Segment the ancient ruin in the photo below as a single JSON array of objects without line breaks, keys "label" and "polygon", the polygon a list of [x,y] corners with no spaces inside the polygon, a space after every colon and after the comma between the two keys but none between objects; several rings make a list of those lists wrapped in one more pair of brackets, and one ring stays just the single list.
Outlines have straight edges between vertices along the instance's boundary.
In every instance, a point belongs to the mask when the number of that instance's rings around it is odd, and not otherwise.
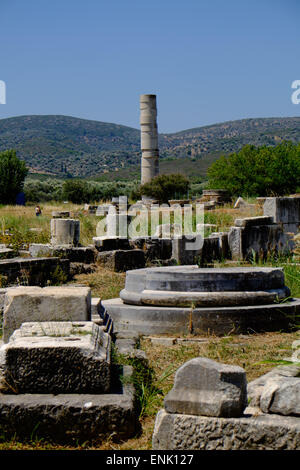
[{"label": "ancient ruin", "polygon": [[[218,336],[277,331],[291,331],[300,312],[300,299],[293,298],[285,282],[283,268],[251,266],[248,260],[265,259],[271,254],[290,254],[294,247],[292,237],[299,229],[299,198],[265,198],[262,216],[236,218],[233,226],[220,233],[216,224],[198,223],[194,234],[183,234],[178,224],[161,221],[151,234],[129,237],[131,221],[143,210],[151,211],[151,201],[135,204],[136,213],[118,198],[107,205],[90,209],[96,217],[105,215],[106,234],[94,237],[90,246],[80,246],[80,222],[66,211],[52,213],[50,244],[30,244],[27,251],[16,252],[7,246],[3,246],[3,255],[10,258],[0,260],[0,271],[8,282],[0,291],[0,309],[3,322],[3,343],[0,349],[0,430],[9,436],[28,438],[37,427],[40,435],[58,442],[84,440],[113,436],[120,440],[130,438],[137,432],[139,409],[136,399],[135,367],[139,364],[148,367],[146,353],[138,349],[139,338],[145,336],[166,346],[189,340],[207,341],[211,334]],[[299,339],[292,344],[291,366],[277,368],[248,384],[243,369],[214,362],[206,358],[193,358],[176,373],[174,387],[165,397],[164,408],[158,413],[152,440],[153,449],[300,449],[299,400]],[[113,271],[126,272],[125,286],[118,298],[103,300],[91,297],[91,288],[73,285],[50,286],[53,275],[60,273],[59,284],[68,282],[76,270],[99,265]],[[115,361],[116,353],[132,361],[133,366],[122,366]],[[181,203],[170,201],[170,206],[163,209],[167,213]],[[224,267],[215,267],[214,262],[224,260],[230,263]],[[20,280],[26,275],[26,285],[20,285]]]},{"label": "ancient ruin", "polygon": [[257,268],[253,267],[233,268],[200,268],[196,266],[175,266],[165,267],[149,268],[127,271],[125,287],[120,293],[120,298],[101,301],[104,308],[112,318],[117,329],[126,330],[133,330],[140,334],[172,334],[176,333],[185,334],[190,333],[199,334],[208,333],[220,335],[232,333],[246,333],[250,331],[275,331],[279,329],[289,329],[292,317],[300,313],[300,299],[290,299],[289,289],[285,286],[283,270],[279,268]]},{"label": "ancient ruin", "polygon": [[164,400],[164,408],[157,413],[152,442],[152,450],[300,450],[300,411],[299,407],[300,367],[276,368],[268,374],[247,385],[246,374],[242,368],[218,363],[209,359],[198,357],[190,360],[177,370],[173,388]]},{"label": "ancient ruin", "polygon": [[[48,320],[44,317],[46,313],[40,309],[36,298],[39,288],[27,287],[27,300],[32,299],[31,309],[21,313],[31,322],[26,321],[7,332],[5,342],[0,348],[0,429],[4,434],[22,439],[29,439],[38,428],[39,435],[57,442],[75,442],[102,437],[107,438],[113,435],[121,439],[132,437],[138,430],[138,411],[132,377],[133,367],[117,365],[112,359],[112,346],[116,352],[145,361],[144,355],[136,349],[138,338],[130,334],[124,339],[121,334],[113,334],[113,325],[111,319],[100,307],[100,299],[90,299],[90,293],[82,293],[78,287],[57,288],[56,297],[48,293],[44,295],[49,311]],[[59,317],[59,301],[69,312],[69,321],[49,321],[50,309]],[[74,302],[69,302],[70,298],[79,289],[78,296],[90,301],[80,304],[80,297]],[[5,311],[6,315],[14,316],[9,310],[10,302]],[[12,297],[8,291],[4,296]],[[82,319],[74,319],[79,315]]]},{"label": "ancient ruin", "polygon": [[156,95],[145,94],[140,96],[140,115],[141,137],[141,149],[142,153],[141,168],[141,183],[143,184],[148,182],[159,173],[159,157],[158,142],[157,119],[157,114]]}]

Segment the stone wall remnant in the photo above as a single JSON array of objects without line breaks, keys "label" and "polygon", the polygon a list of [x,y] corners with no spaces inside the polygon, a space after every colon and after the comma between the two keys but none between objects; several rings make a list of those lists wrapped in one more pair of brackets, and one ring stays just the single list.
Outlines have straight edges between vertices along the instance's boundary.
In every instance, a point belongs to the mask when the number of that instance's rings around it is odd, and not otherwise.
[{"label": "stone wall remnant", "polygon": [[264,202],[263,207],[264,215],[273,217],[274,222],[281,225],[285,233],[293,233],[295,234],[299,232],[300,216],[300,196],[296,197],[267,197]]}]

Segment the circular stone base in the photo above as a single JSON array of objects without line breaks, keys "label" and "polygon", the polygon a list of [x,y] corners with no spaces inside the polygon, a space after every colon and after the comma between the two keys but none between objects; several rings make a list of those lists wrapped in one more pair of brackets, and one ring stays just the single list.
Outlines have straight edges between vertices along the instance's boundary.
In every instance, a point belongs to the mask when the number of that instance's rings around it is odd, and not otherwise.
[{"label": "circular stone base", "polygon": [[195,308],[151,306],[127,305],[119,298],[102,301],[102,305],[113,320],[114,331],[130,331],[141,335],[162,334],[213,334],[217,335],[240,334],[245,334],[259,332],[268,332],[282,330],[286,331],[290,330],[297,314],[300,315],[300,299],[296,298],[282,303],[274,303],[262,305],[248,306],[222,307]]},{"label": "circular stone base", "polygon": [[284,274],[282,268],[249,267],[219,268],[201,268],[195,266],[183,266],[148,268],[127,271],[126,276],[125,287],[120,293],[120,297],[126,304],[135,305],[150,305],[174,307],[219,307],[245,305],[249,306],[270,304],[290,297],[290,291],[284,284]]}]

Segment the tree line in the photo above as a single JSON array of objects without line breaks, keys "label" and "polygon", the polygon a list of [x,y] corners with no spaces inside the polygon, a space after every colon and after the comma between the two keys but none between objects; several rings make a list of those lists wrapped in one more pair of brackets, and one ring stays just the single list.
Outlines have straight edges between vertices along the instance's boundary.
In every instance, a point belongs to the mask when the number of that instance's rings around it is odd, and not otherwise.
[{"label": "tree line", "polygon": [[[187,178],[181,174],[165,175],[159,175],[150,182],[141,186],[138,181],[103,182],[72,178],[64,180],[51,178],[44,180],[26,178],[28,171],[25,162],[19,159],[14,150],[8,150],[0,153],[0,204],[15,204],[19,193],[24,192],[26,202],[68,201],[78,203],[106,201],[125,194],[129,199],[136,200],[143,196],[151,196],[161,202],[166,202],[171,199],[182,199],[200,195],[203,188],[203,184],[192,185]],[[208,170],[208,180],[206,187],[214,189],[226,189],[231,196],[278,196],[300,192],[300,143],[296,144],[285,141],[275,146],[262,146],[246,145],[240,151],[226,156],[222,156],[212,164]]]},{"label": "tree line", "polygon": [[227,156],[222,156],[212,164],[208,170],[209,187],[213,189],[226,189],[233,196],[280,196],[300,192],[300,143],[295,144],[285,141],[273,147],[269,146],[256,147],[253,145],[246,145],[239,152],[233,153]]}]

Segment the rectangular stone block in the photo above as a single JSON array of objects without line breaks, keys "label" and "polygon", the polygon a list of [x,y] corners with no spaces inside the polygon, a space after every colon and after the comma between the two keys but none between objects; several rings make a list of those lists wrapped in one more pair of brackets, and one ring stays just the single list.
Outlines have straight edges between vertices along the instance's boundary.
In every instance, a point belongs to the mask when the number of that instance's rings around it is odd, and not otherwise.
[{"label": "rectangular stone block", "polygon": [[112,382],[116,382],[110,393],[96,394],[19,394],[0,394],[0,431],[4,434],[15,439],[32,439],[33,430],[38,428],[38,435],[58,443],[70,443],[78,447],[78,440],[83,441],[109,438],[113,435],[122,440],[135,436],[139,429],[138,414],[136,410],[136,401],[132,378],[133,370],[131,366],[124,366],[117,369],[116,376]]},{"label": "rectangular stone block", "polygon": [[190,237],[184,236],[181,238],[176,238],[172,239],[172,258],[182,265],[192,265],[198,262],[201,256],[204,240],[200,234]]},{"label": "rectangular stone block", "polygon": [[29,322],[23,324],[10,338],[9,343],[2,346],[0,350],[0,368],[2,372],[0,389],[2,393],[51,393],[55,394],[62,393],[107,393],[110,389],[110,337],[103,328],[92,322]]},{"label": "rectangular stone block", "polygon": [[278,224],[273,224],[269,225],[238,226],[231,227],[228,236],[228,241],[232,259],[235,260],[243,260],[251,258],[255,255],[261,258],[266,258],[269,254],[276,253],[287,253],[293,249],[294,244],[291,235],[285,233],[282,226]]},{"label": "rectangular stone block", "polygon": [[295,224],[295,223],[299,225],[300,221],[300,197],[268,197],[265,201],[263,207],[264,215],[273,217],[275,223],[291,224]]},{"label": "rectangular stone block", "polygon": [[33,286],[34,287],[24,287],[8,288],[5,297],[3,319],[3,339],[6,344],[11,334],[25,322],[34,321],[40,322],[47,321],[89,321],[91,318],[91,290],[87,287],[46,287],[42,288]]},{"label": "rectangular stone block", "polygon": [[246,409],[247,415],[239,418],[224,418],[177,414],[171,414],[161,409],[157,416],[152,441],[152,450],[174,450],[178,451],[187,450],[256,450],[300,450],[300,419],[292,416],[287,417],[276,415],[255,415]]},{"label": "rectangular stone block", "polygon": [[38,257],[49,256],[53,256],[53,252],[52,248],[50,244],[33,243],[29,245],[29,250],[30,256],[35,258]]},{"label": "rectangular stone block", "polygon": [[0,260],[0,275],[5,276],[8,284],[18,283],[19,284],[23,282],[27,285],[33,285],[42,286],[47,284],[47,282],[52,280],[58,268],[67,278],[70,274],[70,260],[53,257],[39,257],[37,258],[17,258]]},{"label": "rectangular stone block", "polygon": [[143,250],[137,249],[133,249],[131,250],[116,250],[99,252],[97,259],[97,263],[113,271],[118,272],[122,272],[133,269],[145,268],[145,254]]},{"label": "rectangular stone block", "polygon": [[257,226],[266,225],[270,225],[274,223],[273,217],[271,216],[259,216],[257,217],[253,217],[240,219],[236,219],[235,222],[235,226],[238,227],[245,227],[245,228]]},{"label": "rectangular stone block", "polygon": [[124,250],[130,249],[130,247],[129,240],[127,239],[116,237],[93,237],[93,243],[95,247],[98,251],[108,251],[120,249],[126,249]]},{"label": "rectangular stone block", "polygon": [[245,371],[241,367],[222,364],[206,358],[198,357],[187,362],[176,371],[173,389],[166,395],[164,402],[167,413],[176,413],[194,415],[225,417],[236,417],[241,416],[247,405],[247,384]]}]

